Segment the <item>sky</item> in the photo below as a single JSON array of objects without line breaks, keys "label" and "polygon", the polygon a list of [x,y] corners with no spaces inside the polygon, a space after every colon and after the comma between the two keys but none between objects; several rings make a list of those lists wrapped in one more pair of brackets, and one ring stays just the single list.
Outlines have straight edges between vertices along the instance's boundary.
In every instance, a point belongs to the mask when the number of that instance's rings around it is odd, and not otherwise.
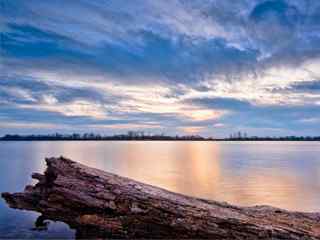
[{"label": "sky", "polygon": [[320,0],[242,0],[232,1],[210,0],[10,0],[0,0],[1,9],[0,20],[1,41],[0,50],[0,135],[9,133],[30,134],[89,132],[107,134],[124,133],[130,130],[141,130],[147,133],[182,134],[199,134],[205,136],[224,137],[241,130],[251,136],[320,135]]}]

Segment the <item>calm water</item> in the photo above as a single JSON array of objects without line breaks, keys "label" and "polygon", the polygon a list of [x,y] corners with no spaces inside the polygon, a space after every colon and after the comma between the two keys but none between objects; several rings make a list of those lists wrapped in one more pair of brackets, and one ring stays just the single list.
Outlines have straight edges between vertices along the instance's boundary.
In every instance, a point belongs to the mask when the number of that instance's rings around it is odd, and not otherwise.
[{"label": "calm water", "polygon": [[[199,142],[0,142],[0,192],[9,192],[22,191],[25,185],[32,183],[30,176],[32,172],[42,172],[45,168],[44,158],[46,157],[62,155],[93,167],[102,169],[174,191],[203,198],[225,201],[240,205],[256,205],[267,204],[287,209],[305,211],[320,211],[320,143],[312,142]],[[34,222],[39,214],[31,212],[9,209],[1,198],[0,203],[0,238],[72,238],[75,233],[64,224],[51,222],[47,231],[32,231]]]}]

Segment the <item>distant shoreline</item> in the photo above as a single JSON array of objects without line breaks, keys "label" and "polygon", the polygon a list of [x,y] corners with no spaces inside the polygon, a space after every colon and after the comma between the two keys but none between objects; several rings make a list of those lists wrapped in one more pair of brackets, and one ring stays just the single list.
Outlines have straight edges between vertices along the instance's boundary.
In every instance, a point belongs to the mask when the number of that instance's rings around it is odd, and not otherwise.
[{"label": "distant shoreline", "polygon": [[110,135],[104,135],[89,133],[79,134],[75,133],[71,134],[60,134],[58,133],[50,135],[28,135],[8,134],[0,137],[0,141],[226,141],[230,142],[239,141],[301,141],[320,141],[320,136],[294,136],[272,137],[266,137],[250,136],[244,135],[243,137],[239,131],[238,136],[233,136],[225,138],[205,137],[198,135],[177,135],[173,136],[161,134],[162,135],[147,135],[143,132],[135,131],[129,131],[128,134]]},{"label": "distant shoreline", "polygon": [[156,140],[144,139],[105,139],[101,140],[95,139],[86,139],[82,140],[78,139],[70,140],[72,139],[58,139],[54,140],[42,139],[33,140],[27,139],[12,140],[4,139],[0,139],[0,142],[94,142],[92,141],[99,142],[152,142],[320,142],[320,140],[319,139],[315,140],[314,139],[310,140],[293,140],[285,139],[287,140],[267,139],[245,139],[238,140],[224,139],[207,139],[199,140],[201,139],[195,140],[196,139],[185,140],[181,139],[177,140],[169,139],[160,139]]}]

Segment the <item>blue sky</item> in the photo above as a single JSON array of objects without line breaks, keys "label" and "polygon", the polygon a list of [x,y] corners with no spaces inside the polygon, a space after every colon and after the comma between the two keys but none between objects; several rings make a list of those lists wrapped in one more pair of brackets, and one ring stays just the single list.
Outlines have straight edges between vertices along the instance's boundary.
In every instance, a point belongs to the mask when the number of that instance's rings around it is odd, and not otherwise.
[{"label": "blue sky", "polygon": [[0,29],[1,33],[0,64],[0,134],[12,133],[97,132],[106,134],[121,133],[131,130],[143,130],[150,133],[187,134],[222,137],[236,131],[245,131],[250,135],[269,136],[292,135],[320,135],[320,2],[316,0],[245,0],[229,1],[207,0],[67,0],[13,0],[1,0]]}]

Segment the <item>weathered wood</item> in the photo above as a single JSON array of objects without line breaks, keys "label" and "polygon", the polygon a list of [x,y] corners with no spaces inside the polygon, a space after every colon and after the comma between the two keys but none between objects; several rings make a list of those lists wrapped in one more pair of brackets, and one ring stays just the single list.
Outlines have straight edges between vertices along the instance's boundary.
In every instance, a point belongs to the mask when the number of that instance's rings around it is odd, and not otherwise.
[{"label": "weathered wood", "polygon": [[126,238],[190,238],[235,239],[320,239],[320,213],[306,213],[292,212],[267,206],[245,207],[238,207],[223,203],[195,198],[174,193],[155,187],[99,170],[88,167],[65,158],[46,158],[47,168],[44,175],[33,173],[32,177],[40,181],[34,186],[27,186],[23,193],[2,193],[3,197],[12,208],[31,210],[42,213],[41,220],[48,219],[63,221],[76,229],[78,238],[101,237]]}]

